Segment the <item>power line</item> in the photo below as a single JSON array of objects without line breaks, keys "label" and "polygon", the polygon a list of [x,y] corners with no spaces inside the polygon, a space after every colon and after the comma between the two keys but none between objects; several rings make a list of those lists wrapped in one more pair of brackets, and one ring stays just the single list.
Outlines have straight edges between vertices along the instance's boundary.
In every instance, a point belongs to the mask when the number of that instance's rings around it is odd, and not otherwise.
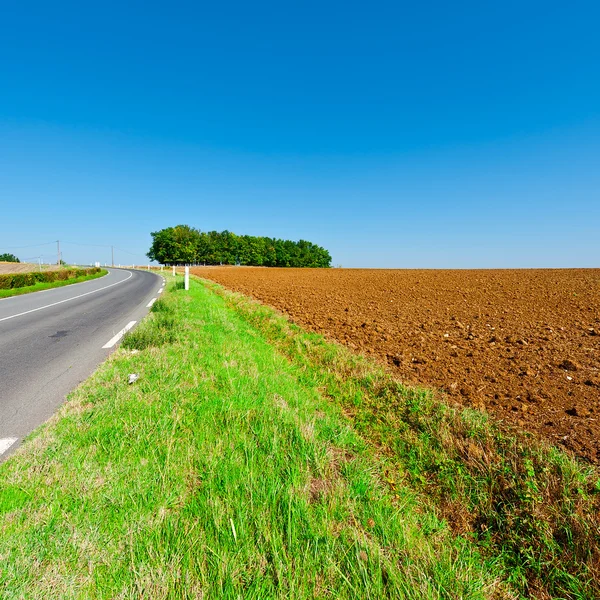
[{"label": "power line", "polygon": [[66,244],[79,246],[92,247],[101,247],[108,248],[112,246],[105,244],[85,244],[72,242],[66,241],[61,242],[64,244]]},{"label": "power line", "polygon": [[0,248],[1,250],[20,249],[26,248],[39,247],[48,245],[52,245],[56,243],[56,241],[46,243],[29,245],[21,246],[16,246],[4,247]]},{"label": "power line", "polygon": [[61,242],[65,244],[80,246],[93,247],[114,248],[114,249],[127,254],[138,257],[144,256],[146,255],[134,253],[130,251],[114,246],[105,244],[84,244],[66,241]]},{"label": "power line", "polygon": [[115,246],[115,250],[119,250],[121,252],[125,252],[123,253],[129,254],[136,257],[141,257],[146,255],[141,254],[133,253],[129,251],[119,248]]},{"label": "power line", "polygon": [[[114,266],[114,251],[118,251],[137,258],[143,258],[145,262],[148,257],[144,254],[131,252],[131,251],[108,244],[92,244],[64,241],[59,242],[55,241],[46,243],[21,246],[15,246],[0,248],[0,250],[8,250],[15,249],[13,250],[28,248],[33,248],[57,244],[57,251],[58,261],[60,261],[61,256],[60,248],[60,244],[67,245],[71,245],[83,247],[106,248],[106,249],[110,248],[112,256],[112,263]],[[44,258],[50,255],[40,255],[30,258]],[[26,261],[30,259],[22,259]]]},{"label": "power line", "polygon": [[47,255],[41,254],[43,255],[39,255],[28,257],[26,257],[21,259],[20,258],[21,262],[26,262],[30,260],[37,259],[45,259],[54,258],[55,255],[51,255],[45,254]]}]

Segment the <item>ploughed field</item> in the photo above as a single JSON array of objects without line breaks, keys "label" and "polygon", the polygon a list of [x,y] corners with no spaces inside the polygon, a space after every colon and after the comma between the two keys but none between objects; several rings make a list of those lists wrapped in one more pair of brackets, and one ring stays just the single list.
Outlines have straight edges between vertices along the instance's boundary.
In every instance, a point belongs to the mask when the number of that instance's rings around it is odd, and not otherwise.
[{"label": "ploughed field", "polygon": [[379,270],[347,269],[287,269],[232,267],[192,268],[193,273],[255,298],[282,311],[303,327],[326,335],[359,352],[371,354],[383,361],[406,383],[438,387],[456,401],[483,410],[546,438],[593,462],[600,463],[600,269],[522,270]]}]

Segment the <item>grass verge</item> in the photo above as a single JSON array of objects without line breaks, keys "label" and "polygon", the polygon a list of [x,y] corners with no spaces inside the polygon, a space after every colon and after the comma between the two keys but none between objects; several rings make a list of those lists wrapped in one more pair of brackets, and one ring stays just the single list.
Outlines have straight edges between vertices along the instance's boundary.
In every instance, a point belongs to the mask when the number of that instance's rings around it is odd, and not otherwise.
[{"label": "grass verge", "polygon": [[49,289],[78,283],[102,277],[109,272],[102,268],[99,272],[63,280],[59,280],[48,282],[39,282],[33,285],[8,289],[0,289],[0,299]]},{"label": "grass verge", "polygon": [[270,309],[211,282],[204,282],[207,287],[224,298],[230,307],[294,364],[301,366],[300,382],[318,388],[350,418],[355,431],[394,466],[395,478],[389,485],[393,490],[399,480],[428,499],[440,519],[449,524],[454,532],[470,539],[484,555],[498,560],[506,581],[523,596],[541,598],[600,598],[600,478],[597,470],[538,440],[529,434],[506,428],[481,413],[447,404],[433,392],[406,388],[397,382],[373,361],[352,354],[340,345],[328,343],[321,335],[307,333]]},{"label": "grass verge", "polygon": [[[97,372],[74,392],[58,414],[42,427],[0,468],[0,596],[7,598],[412,598],[516,598],[497,557],[483,555],[468,536],[455,535],[426,496],[398,477],[397,465],[372,447],[357,431],[355,418],[346,414],[342,403],[332,402],[323,384],[324,366],[303,360],[304,346],[313,342],[297,329],[289,340],[298,347],[297,362],[275,347],[259,321],[252,323],[240,302],[192,281],[190,293],[172,287],[154,304],[152,313]],[[284,329],[291,325],[260,306],[257,311]],[[140,375],[135,385],[127,385],[131,372]],[[410,398],[426,397],[426,392],[410,391]]]}]

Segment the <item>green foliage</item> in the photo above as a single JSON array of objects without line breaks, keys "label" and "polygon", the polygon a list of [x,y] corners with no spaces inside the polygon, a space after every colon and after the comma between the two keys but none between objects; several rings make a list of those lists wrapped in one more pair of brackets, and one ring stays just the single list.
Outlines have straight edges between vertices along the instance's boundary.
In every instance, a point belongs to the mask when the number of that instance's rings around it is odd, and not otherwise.
[{"label": "green foliage", "polygon": [[9,262],[20,263],[20,259],[13,254],[9,253],[3,253],[5,254],[0,254],[0,262]]},{"label": "green foliage", "polygon": [[301,240],[297,242],[272,238],[243,235],[239,236],[226,230],[222,232],[202,232],[187,225],[179,225],[151,233],[153,240],[152,245],[147,255],[151,260],[155,260],[162,264],[183,264],[234,265],[292,267],[330,267],[331,257],[327,250],[306,240]]},{"label": "green foliage", "polygon": [[43,283],[67,280],[88,275],[92,275],[100,272],[99,268],[94,267],[86,269],[63,269],[54,271],[6,274],[0,275],[0,289],[14,289],[34,285],[38,283]]},{"label": "green foliage", "polygon": [[56,288],[92,280],[105,276],[108,272],[103,269],[93,269],[93,272],[64,280],[59,280],[42,282],[38,282],[32,285],[7,289],[0,289],[0,299],[12,297]]}]

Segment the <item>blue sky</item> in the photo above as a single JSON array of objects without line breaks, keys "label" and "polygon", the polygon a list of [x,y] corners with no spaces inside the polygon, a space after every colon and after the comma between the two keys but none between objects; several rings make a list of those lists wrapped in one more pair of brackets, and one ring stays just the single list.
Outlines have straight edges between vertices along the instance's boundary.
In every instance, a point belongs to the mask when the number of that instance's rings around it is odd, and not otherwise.
[{"label": "blue sky", "polygon": [[201,228],[313,241],[331,250],[334,264],[349,267],[600,267],[600,43],[597,31],[600,9],[598,3],[485,2],[301,2],[197,2],[57,3],[4,0],[0,24],[0,252],[8,250],[23,258],[54,255],[54,246],[16,248],[61,239],[67,262],[110,260],[109,244],[117,246],[116,262],[143,261],[152,231],[183,222]]}]

